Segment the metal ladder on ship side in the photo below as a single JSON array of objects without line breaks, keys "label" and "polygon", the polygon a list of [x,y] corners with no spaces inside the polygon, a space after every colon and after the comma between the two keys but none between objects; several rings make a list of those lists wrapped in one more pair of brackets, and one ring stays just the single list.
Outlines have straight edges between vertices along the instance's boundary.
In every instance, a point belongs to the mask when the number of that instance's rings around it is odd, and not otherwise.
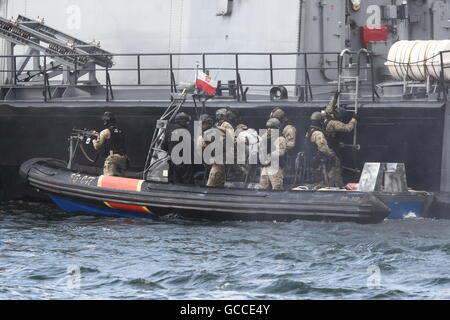
[{"label": "metal ladder on ship side", "polygon": [[[368,59],[372,59],[371,58],[369,51],[363,48],[357,52],[357,68],[356,75],[343,75],[343,63],[345,55],[351,55],[352,53],[349,49],[345,49],[340,53],[338,61],[338,91],[341,94],[338,96],[337,105],[340,105],[341,96],[348,97],[351,102],[352,100],[353,108],[347,111],[352,111],[356,115],[358,114],[359,100],[359,95],[360,73],[360,59],[362,54],[365,54]],[[353,144],[349,146],[356,150],[360,150],[360,146],[357,142],[357,125],[354,129]],[[349,83],[349,82],[354,84],[354,91],[347,92],[343,92],[343,84]]]}]

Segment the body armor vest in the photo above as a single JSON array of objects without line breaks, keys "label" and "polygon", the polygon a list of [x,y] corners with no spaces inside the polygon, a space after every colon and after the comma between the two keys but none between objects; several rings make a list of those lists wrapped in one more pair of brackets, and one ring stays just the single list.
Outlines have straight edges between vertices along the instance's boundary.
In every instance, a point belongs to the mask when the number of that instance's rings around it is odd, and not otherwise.
[{"label": "body armor vest", "polygon": [[125,142],[125,137],[123,132],[121,129],[114,125],[108,127],[109,130],[111,135],[110,139],[107,139],[105,145],[105,156],[109,155],[111,150],[114,154],[126,155]]},{"label": "body armor vest", "polygon": [[326,129],[329,122],[337,119],[335,119],[329,115],[327,115],[324,122],[324,126],[325,130],[324,133],[327,139],[328,144],[330,148],[336,152],[339,148],[338,149],[339,145],[337,135],[337,133],[335,132],[328,132]]},{"label": "body armor vest", "polygon": [[[266,148],[267,154],[271,154],[274,150],[275,151],[271,142],[271,138],[266,135],[265,135],[263,139],[260,142],[260,143],[265,144]],[[284,168],[286,167],[286,151],[284,155],[279,157],[279,167]],[[270,165],[270,163],[263,163],[262,159],[260,159],[261,165],[263,167],[271,166]],[[281,134],[280,137],[283,137]]]},{"label": "body armor vest", "polygon": [[312,142],[311,143],[311,138],[312,134],[316,131],[321,131],[326,136],[324,131],[322,129],[315,127],[311,127],[307,132],[305,138],[305,154],[308,162],[311,168],[315,168],[319,166],[322,161],[326,159],[326,155],[325,157],[319,150],[316,144]]}]

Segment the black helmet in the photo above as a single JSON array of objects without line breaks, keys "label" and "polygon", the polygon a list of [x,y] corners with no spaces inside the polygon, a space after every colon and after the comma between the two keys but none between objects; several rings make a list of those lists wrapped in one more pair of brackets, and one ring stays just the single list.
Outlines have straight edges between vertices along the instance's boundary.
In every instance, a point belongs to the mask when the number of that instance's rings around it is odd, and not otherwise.
[{"label": "black helmet", "polygon": [[214,122],[214,119],[208,114],[201,114],[199,118],[199,122],[200,121],[203,123],[201,124],[206,124],[205,123],[211,126],[213,126]]},{"label": "black helmet", "polygon": [[266,122],[266,126],[267,128],[276,129],[280,129],[281,123],[279,119],[275,118],[271,118]]},{"label": "black helmet", "polygon": [[340,106],[335,109],[333,115],[334,113],[334,118],[337,120],[343,120],[345,118],[347,111],[344,106]]},{"label": "black helmet", "polygon": [[180,112],[175,116],[174,121],[177,124],[183,127],[187,127],[189,124],[191,120],[191,117],[187,114],[183,112]]},{"label": "black helmet", "polygon": [[116,121],[114,114],[111,112],[104,112],[103,116],[101,118],[104,124],[104,126],[108,126],[115,123]]},{"label": "black helmet", "polygon": [[282,122],[287,120],[286,114],[285,113],[281,108],[277,107],[278,108],[273,109],[270,115],[270,118],[275,118]]},{"label": "black helmet", "polygon": [[216,111],[215,116],[217,122],[223,121],[227,119],[227,109],[225,108],[221,108]]},{"label": "black helmet", "polygon": [[322,127],[325,119],[325,115],[321,112],[315,112],[311,115],[310,119],[311,121],[311,125],[314,126],[318,127]]}]

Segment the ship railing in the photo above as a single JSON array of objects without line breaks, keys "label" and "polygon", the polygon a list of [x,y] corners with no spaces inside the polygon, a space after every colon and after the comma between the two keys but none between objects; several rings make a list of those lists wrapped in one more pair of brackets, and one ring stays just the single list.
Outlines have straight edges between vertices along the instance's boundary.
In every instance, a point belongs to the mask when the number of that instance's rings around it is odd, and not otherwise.
[{"label": "ship railing", "polygon": [[[38,88],[42,90],[42,101],[60,101],[66,97],[72,101],[76,101],[78,96],[62,91],[76,88],[94,91],[100,87],[103,89],[100,94],[91,95],[90,100],[120,101],[121,97],[116,94],[116,89],[138,88],[143,89],[164,89],[165,96],[153,96],[141,98],[137,96],[133,100],[153,100],[170,99],[170,93],[176,92],[182,81],[176,80],[176,73],[180,79],[189,76],[194,83],[197,68],[205,73],[228,72],[227,85],[221,85],[222,90],[230,92],[228,97],[238,101],[248,101],[247,93],[250,88],[258,96],[274,99],[282,99],[288,97],[272,97],[269,93],[272,88],[286,88],[299,101],[310,102],[328,100],[329,94],[337,87],[338,69],[350,72],[355,68],[348,64],[338,65],[339,52],[216,52],[206,53],[135,53],[113,54],[64,54],[71,57],[75,60],[73,69],[51,62],[61,55],[39,55],[43,65],[23,66],[17,68],[18,59],[30,59],[37,55],[1,55],[0,60],[11,67],[1,67],[0,74],[5,82],[2,86],[0,100],[18,100],[16,95],[8,93],[19,88]],[[85,60],[87,55],[91,58],[107,57],[115,60],[132,59],[131,67],[118,64],[112,67],[104,66],[78,67],[77,61]],[[163,74],[164,78],[150,83],[144,75],[149,72]],[[165,62],[149,67],[143,61],[149,58],[165,58]],[[364,84],[373,98],[375,87],[372,78]],[[363,69],[373,74],[373,65],[360,66],[358,57],[358,73]],[[252,72],[263,72],[262,80],[255,80],[256,76],[247,76]],[[217,57],[229,59],[227,65],[217,65]],[[325,67],[317,63],[324,54],[327,58]],[[64,73],[70,81],[53,80]],[[83,80],[82,76],[95,72],[96,77]],[[350,59],[357,57],[357,52],[349,52]],[[328,72],[330,79],[324,79],[319,76]],[[256,66],[248,62],[253,59],[259,60]],[[184,65],[180,61],[186,57],[190,57]],[[134,80],[123,80],[134,76]],[[86,96],[80,100],[87,100]],[[288,60],[288,66],[284,60]]]},{"label": "ship railing", "polygon": [[450,61],[450,50],[446,50],[448,51],[440,51],[439,54],[440,62],[439,60],[440,66],[440,75],[439,80],[440,88],[440,92],[442,92],[442,98],[444,101],[448,101],[448,84],[447,84],[449,76],[446,76],[446,69],[450,69],[450,64],[446,63],[446,62]]}]

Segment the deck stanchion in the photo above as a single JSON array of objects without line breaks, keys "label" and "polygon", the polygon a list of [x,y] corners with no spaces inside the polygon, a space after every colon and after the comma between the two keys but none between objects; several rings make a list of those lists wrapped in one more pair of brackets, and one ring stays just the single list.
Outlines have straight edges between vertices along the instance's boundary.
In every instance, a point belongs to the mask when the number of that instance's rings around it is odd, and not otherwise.
[{"label": "deck stanchion", "polygon": [[13,81],[14,85],[17,85],[17,63],[16,56],[13,57],[13,62],[12,66],[13,70]]},{"label": "deck stanchion", "polygon": [[[305,102],[308,102],[308,87],[307,83],[308,79],[307,62],[307,53],[303,53],[304,57],[304,88],[305,98]],[[312,99],[312,94],[311,97]]]},{"label": "deck stanchion", "polygon": [[270,79],[272,87],[274,83],[273,78],[274,78],[273,75],[273,57],[272,53],[269,54],[270,68]]},{"label": "deck stanchion", "polygon": [[202,53],[202,70],[205,74],[206,72],[206,60],[205,53]]},{"label": "deck stanchion", "polygon": [[[46,69],[47,61],[47,57],[48,56],[44,55],[44,69],[43,73],[44,89],[43,95],[44,93],[44,101],[47,102],[47,85],[46,76],[47,74]],[[15,61],[15,56],[14,59]]]},{"label": "deck stanchion", "polygon": [[139,53],[137,56],[137,73],[138,81],[138,85],[141,85],[141,56]]},{"label": "deck stanchion", "polygon": [[[170,87],[171,93],[177,92],[176,91],[175,86],[175,79],[173,71],[173,55],[171,54],[169,54],[169,63],[170,75],[169,73],[170,81]],[[171,94],[171,101],[173,101],[173,98]]]},{"label": "deck stanchion", "polygon": [[75,85],[77,85],[78,81],[78,56],[75,56],[74,68],[75,80]]},{"label": "deck stanchion", "polygon": [[441,86],[443,94],[443,97],[444,101],[447,101],[447,90],[445,82],[444,71],[443,54],[442,50],[439,54],[440,54],[440,60],[441,70],[440,74],[441,82]]},{"label": "deck stanchion", "polygon": [[109,102],[109,93],[108,78],[108,67],[106,64],[105,71],[106,89],[106,102]]},{"label": "deck stanchion", "polygon": [[241,101],[241,96],[239,90],[239,77],[240,79],[239,72],[239,60],[237,52],[235,55],[235,64],[236,82],[237,86],[236,90],[237,96],[237,101]]}]

